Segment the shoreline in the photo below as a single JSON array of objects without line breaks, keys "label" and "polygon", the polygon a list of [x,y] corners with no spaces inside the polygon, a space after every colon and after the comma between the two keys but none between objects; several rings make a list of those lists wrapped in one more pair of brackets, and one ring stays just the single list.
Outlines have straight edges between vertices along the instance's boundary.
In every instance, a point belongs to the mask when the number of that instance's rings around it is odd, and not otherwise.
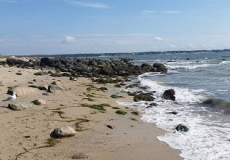
[{"label": "shoreline", "polygon": [[[87,78],[80,77],[75,81],[70,81],[68,77],[50,77],[49,75],[39,76],[32,75],[39,70],[17,68],[13,67],[0,67],[3,76],[1,80],[2,84],[0,88],[1,97],[7,97],[6,92],[8,86],[19,86],[28,87],[32,83],[38,85],[48,85],[54,81],[62,83],[64,91],[42,95],[46,92],[41,90],[23,92],[18,92],[19,96],[15,101],[29,102],[39,98],[46,100],[46,104],[39,106],[32,105],[32,108],[25,109],[21,111],[12,111],[7,108],[8,102],[1,102],[0,114],[1,114],[0,120],[3,127],[2,137],[3,141],[0,144],[1,151],[0,156],[1,159],[14,159],[18,155],[17,159],[74,159],[73,156],[83,153],[89,159],[95,160],[112,159],[131,159],[135,160],[144,159],[178,160],[183,159],[179,156],[180,151],[171,148],[163,142],[159,141],[156,137],[166,132],[154,126],[154,124],[146,123],[140,120],[141,116],[131,115],[133,109],[120,106],[115,102],[119,99],[112,99],[110,94],[118,91],[112,84],[100,84],[93,82]],[[74,137],[60,139],[60,142],[51,147],[41,147],[46,144],[50,134],[54,128],[58,127],[67,126],[76,127],[77,120],[87,120],[87,122],[79,123],[81,132],[80,130]],[[100,111],[81,106],[81,104],[104,104],[102,103],[110,104],[111,107],[106,107],[106,113],[101,113]],[[125,115],[117,115],[112,107],[117,107],[129,112]],[[125,97],[121,99],[132,99],[125,93],[118,93]],[[106,87],[108,91],[97,91],[101,87]],[[90,91],[87,88],[94,86]],[[93,96],[90,100],[89,95]],[[108,127],[112,125],[112,129]],[[21,72],[21,75],[16,74]]]}]

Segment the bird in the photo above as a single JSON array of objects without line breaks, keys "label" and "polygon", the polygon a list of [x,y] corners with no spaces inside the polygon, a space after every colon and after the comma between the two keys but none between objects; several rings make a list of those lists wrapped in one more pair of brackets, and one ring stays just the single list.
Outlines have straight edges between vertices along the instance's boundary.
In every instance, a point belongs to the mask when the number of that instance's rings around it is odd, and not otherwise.
[{"label": "bird", "polygon": [[4,100],[2,101],[11,101],[16,99],[17,95],[14,91],[13,93],[14,94],[10,96]]}]

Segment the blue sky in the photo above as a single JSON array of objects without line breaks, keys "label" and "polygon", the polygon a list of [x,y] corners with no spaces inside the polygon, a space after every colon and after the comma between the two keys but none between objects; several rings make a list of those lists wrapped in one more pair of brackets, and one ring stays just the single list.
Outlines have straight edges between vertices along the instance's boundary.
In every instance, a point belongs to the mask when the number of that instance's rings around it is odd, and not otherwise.
[{"label": "blue sky", "polygon": [[230,48],[230,1],[228,0],[0,0],[0,54],[8,54],[12,55],[27,54],[71,54],[84,53],[119,52],[156,51],[175,50],[215,49],[221,49]]}]

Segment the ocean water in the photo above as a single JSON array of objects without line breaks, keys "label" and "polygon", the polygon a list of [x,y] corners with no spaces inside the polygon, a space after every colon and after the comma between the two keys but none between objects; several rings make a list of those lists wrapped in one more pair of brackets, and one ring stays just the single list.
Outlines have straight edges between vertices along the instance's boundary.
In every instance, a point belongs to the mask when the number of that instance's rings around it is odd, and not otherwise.
[{"label": "ocean water", "polygon": [[[162,63],[167,66],[169,72],[165,74],[159,73],[146,73],[133,79],[133,83],[140,83],[140,85],[146,87],[145,92],[151,92],[156,99],[154,101],[158,106],[148,107],[152,102],[131,102],[123,100],[118,102],[119,104],[135,108],[142,113],[142,120],[149,123],[154,123],[158,127],[164,129],[167,133],[156,138],[172,147],[181,151],[180,156],[187,160],[230,160],[230,52],[201,52],[199,53],[165,53],[149,55],[135,55],[128,57],[133,59],[133,63],[137,64],[148,63],[152,65],[153,63],[158,62]],[[162,98],[162,94],[167,89],[174,89],[175,93],[176,101],[166,100]],[[185,125],[189,128],[189,132],[179,132],[174,129],[179,124]],[[130,89],[122,89],[131,92],[140,90],[140,88],[134,88]],[[211,104],[203,104],[208,99],[212,99],[213,103]],[[179,114],[169,114],[173,111]]]}]

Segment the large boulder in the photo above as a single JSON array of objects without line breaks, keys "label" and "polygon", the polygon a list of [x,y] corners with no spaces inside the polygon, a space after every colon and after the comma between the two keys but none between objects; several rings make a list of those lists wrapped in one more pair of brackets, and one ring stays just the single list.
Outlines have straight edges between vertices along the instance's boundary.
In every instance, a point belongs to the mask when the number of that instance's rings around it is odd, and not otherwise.
[{"label": "large boulder", "polygon": [[115,71],[109,66],[106,66],[102,68],[100,72],[100,74],[109,75],[115,75]]},{"label": "large boulder", "polygon": [[163,94],[163,97],[166,99],[175,101],[175,93],[174,89],[170,89],[166,90]]},{"label": "large boulder", "polygon": [[157,72],[167,73],[167,69],[165,65],[160,63],[154,63],[153,65],[154,69],[155,67]]},{"label": "large boulder", "polygon": [[56,138],[71,137],[75,135],[76,135],[77,132],[71,127],[67,126],[66,127],[56,128],[51,132],[50,137],[55,138]]},{"label": "large boulder", "polygon": [[17,57],[12,56],[10,57],[9,57],[6,59],[6,63],[10,66],[18,65],[23,66],[27,65],[27,66],[31,65],[29,62]]},{"label": "large boulder", "polygon": [[59,58],[49,57],[44,57],[46,58],[41,58],[40,62],[40,66],[57,67],[60,63],[61,65],[60,59]]}]

